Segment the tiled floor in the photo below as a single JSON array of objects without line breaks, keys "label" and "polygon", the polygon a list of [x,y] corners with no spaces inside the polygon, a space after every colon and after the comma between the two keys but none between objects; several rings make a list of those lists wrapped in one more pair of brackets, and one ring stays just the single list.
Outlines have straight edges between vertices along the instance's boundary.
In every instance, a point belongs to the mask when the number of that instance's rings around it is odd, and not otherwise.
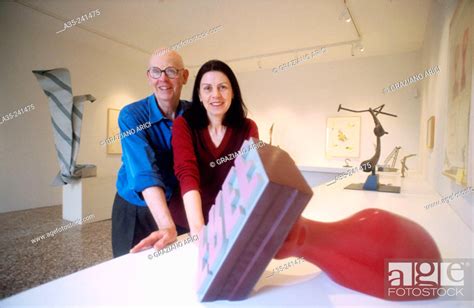
[{"label": "tiled floor", "polygon": [[73,226],[48,238],[39,241],[33,244],[31,240],[70,223],[70,222],[62,219],[61,206],[53,206],[36,209],[0,214],[0,299],[1,299],[91,266],[112,259],[111,236],[111,220],[95,222],[92,218],[89,223]]}]

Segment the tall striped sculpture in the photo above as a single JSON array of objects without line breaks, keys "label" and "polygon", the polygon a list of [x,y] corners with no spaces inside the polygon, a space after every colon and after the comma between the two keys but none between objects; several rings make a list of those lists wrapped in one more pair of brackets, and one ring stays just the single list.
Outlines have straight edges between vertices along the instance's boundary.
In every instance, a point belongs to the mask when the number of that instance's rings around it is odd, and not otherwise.
[{"label": "tall striped sculpture", "polygon": [[57,186],[69,184],[72,180],[87,177],[92,177],[96,176],[96,166],[88,164],[84,165],[76,164],[80,143],[82,121],[84,105],[84,101],[94,102],[96,99],[90,94],[85,95],[73,96],[69,71],[64,68],[58,68],[49,70],[34,70],[33,72],[48,99],[51,116],[55,146],[60,167],[60,171],[53,181],[52,185]]}]

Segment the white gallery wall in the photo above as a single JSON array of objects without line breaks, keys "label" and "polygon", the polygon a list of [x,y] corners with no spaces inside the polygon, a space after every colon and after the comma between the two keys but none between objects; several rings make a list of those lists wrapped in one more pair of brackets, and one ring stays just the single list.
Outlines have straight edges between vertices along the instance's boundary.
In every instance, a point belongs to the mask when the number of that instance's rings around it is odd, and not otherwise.
[{"label": "white gallery wall", "polygon": [[98,176],[115,175],[120,165],[120,156],[107,155],[105,147],[99,145],[100,141],[106,138],[107,108],[120,108],[130,102],[146,96],[150,92],[146,80],[145,72],[148,56],[131,49],[78,28],[72,28],[58,34],[55,33],[63,28],[63,24],[57,20],[12,2],[0,2],[0,56],[2,63],[0,81],[0,114],[4,115],[31,104],[35,104],[35,110],[29,112],[0,125],[0,212],[5,212],[61,204],[61,188],[49,186],[59,169],[54,143],[47,99],[31,71],[37,69],[47,69],[65,67],[71,71],[73,95],[92,93],[97,98],[97,102],[85,104],[80,153],[77,163],[88,163],[97,165]]},{"label": "white gallery wall", "polygon": [[[91,93],[98,99],[93,104],[86,103],[78,163],[88,163],[98,165],[98,176],[115,176],[120,166],[120,155],[107,155],[104,146],[99,145],[106,137],[107,108],[120,108],[151,93],[144,76],[148,55],[75,27],[58,34],[55,33],[63,28],[62,23],[55,19],[14,3],[2,2],[0,6],[0,19],[2,71],[0,78],[0,115],[6,114],[33,103],[36,109],[0,125],[0,212],[5,212],[61,204],[61,188],[49,186],[59,168],[56,158],[47,99],[31,71],[37,69],[66,67],[71,71],[73,94]],[[422,59],[420,51],[381,56],[364,57],[356,56],[342,61],[326,61],[321,57],[321,62],[296,66],[280,73],[273,73],[270,69],[237,73],[244,99],[249,109],[249,116],[258,123],[261,138],[268,143],[270,126],[274,122],[273,143],[289,152],[299,166],[342,166],[344,159],[329,159],[325,158],[326,122],[328,116],[361,116],[361,150],[359,158],[352,159],[353,163],[372,157],[376,138],[373,134],[374,123],[368,113],[358,114],[337,111],[338,104],[353,109],[365,109],[385,104],[385,111],[396,114],[397,118],[380,115],[379,118],[388,135],[383,136],[381,162],[397,145],[402,147],[399,157],[414,153],[419,155],[407,161],[410,171],[421,170],[420,154],[426,120],[420,112],[421,100],[417,94],[441,77],[434,76],[390,93],[383,93],[384,88],[441,63],[426,60],[426,50],[431,49],[425,45]],[[189,99],[194,80],[190,79],[183,91],[183,99]],[[427,26],[428,31],[435,31],[430,40],[435,41],[440,34]],[[19,23],[18,19],[29,21]],[[332,53],[329,47],[326,54]],[[423,94],[424,101],[429,99]]]},{"label": "white gallery wall", "polygon": [[[2,124],[0,128],[0,167],[3,173],[0,178],[1,212],[61,204],[61,188],[50,187],[51,181],[58,171],[47,100],[31,71],[37,69],[66,67],[71,71],[74,95],[91,93],[98,99],[93,104],[86,103],[78,163],[89,163],[98,165],[98,176],[115,176],[120,164],[120,156],[106,154],[106,149],[98,144],[106,137],[107,108],[120,108],[129,103],[148,95],[150,91],[145,79],[146,55],[77,28],[72,28],[56,35],[63,28],[59,21],[14,3],[1,3],[0,16],[3,42],[0,48],[0,56],[5,59],[0,84],[2,96],[0,100],[0,114],[6,114],[32,103],[36,106],[35,110]],[[328,116],[338,116],[355,115],[344,112],[337,113],[338,103],[348,108],[361,109],[385,104],[387,111],[397,114],[399,118],[381,117],[381,122],[389,134],[382,138],[382,159],[397,145],[402,146],[402,153],[416,153],[418,149],[419,115],[419,103],[414,89],[418,84],[387,94],[383,93],[382,88],[419,72],[419,57],[417,52],[394,55],[362,58],[357,57],[347,60],[297,66],[286,71],[275,74],[271,70],[237,73],[250,114],[259,126],[261,139],[268,141],[268,130],[273,121],[275,125],[273,143],[288,151],[299,165],[342,165],[342,160],[330,161],[325,158],[326,120]],[[360,160],[372,157],[374,148],[373,121],[368,114],[362,114],[362,136]],[[189,99],[194,79],[183,90],[183,98]],[[408,165],[417,170],[417,158]],[[27,19],[29,23],[17,23],[15,18]]]},{"label": "white gallery wall", "polygon": [[[237,74],[245,102],[249,108],[251,118],[255,119],[259,127],[260,138],[268,142],[270,125],[275,122],[273,134],[273,144],[278,145],[289,152],[298,165],[309,166],[325,166],[329,165],[340,166],[344,165],[344,159],[329,159],[325,157],[327,116],[361,116],[361,149],[359,158],[352,158],[353,162],[369,159],[374,153],[376,140],[373,133],[374,123],[369,113],[356,114],[344,111],[336,112],[340,103],[344,108],[357,109],[374,108],[385,103],[384,111],[398,115],[397,119],[379,114],[379,119],[388,134],[382,137],[381,163],[396,145],[402,147],[399,156],[418,152],[419,120],[419,101],[416,97],[418,83],[391,93],[383,94],[383,88],[421,71],[418,52],[414,52],[387,56],[367,57],[354,57],[347,60],[296,66],[284,72],[274,73],[270,70],[266,70]],[[418,169],[418,158],[407,161],[411,169]],[[327,55],[332,51],[328,48]],[[399,168],[399,159],[396,166]]]},{"label": "white gallery wall", "polygon": [[[423,47],[421,53],[422,66],[431,66],[438,65],[440,69],[439,76],[432,78],[427,82],[423,84],[421,95],[422,110],[420,119],[421,123],[420,147],[422,170],[428,181],[443,197],[467,188],[457,184],[453,180],[442,174],[446,139],[445,130],[447,123],[449,72],[448,58],[449,54],[449,27],[452,16],[459,1],[452,1],[444,5],[433,5],[430,13]],[[474,213],[473,194],[470,193],[449,202],[452,207],[472,230]],[[468,186],[473,186],[474,182],[474,109],[471,95],[470,124],[470,132],[469,167]],[[433,149],[426,149],[426,126],[427,121],[431,116],[435,116],[435,140]],[[438,209],[434,208],[429,211],[435,211]],[[474,17],[472,25],[474,30]],[[449,206],[445,204],[441,206]]]}]

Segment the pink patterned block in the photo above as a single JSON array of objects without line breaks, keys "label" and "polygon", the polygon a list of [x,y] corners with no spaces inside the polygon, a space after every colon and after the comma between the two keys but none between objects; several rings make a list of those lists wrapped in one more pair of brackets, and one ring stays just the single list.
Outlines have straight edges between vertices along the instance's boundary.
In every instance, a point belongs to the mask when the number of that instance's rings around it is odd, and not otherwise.
[{"label": "pink patterned block", "polygon": [[[225,226],[225,231],[226,237],[229,237],[239,218],[243,215],[240,209],[241,205],[240,198],[240,191],[237,184],[235,182],[237,181],[236,172],[234,167],[232,167],[222,186],[222,190],[218,193],[217,203],[222,202],[222,207],[224,208]],[[218,197],[221,196],[221,198]]]},{"label": "pink patterned block", "polygon": [[[245,160],[243,156],[238,156],[235,161],[235,167],[237,171],[238,182],[242,200],[242,204],[246,205],[251,204],[249,198],[258,190],[257,188],[262,185],[262,179],[257,170],[256,162],[249,159]],[[247,153],[247,159],[251,154],[251,152]]]},{"label": "pink patterned block", "polygon": [[312,196],[312,191],[288,154],[280,149],[269,145],[256,149],[257,139],[252,139],[245,142],[241,149],[253,149],[235,159],[235,165],[228,174],[210,212],[208,225],[200,233],[198,284],[198,294],[201,301],[211,301],[220,299],[231,300],[245,299],[248,295],[295,222]]},{"label": "pink patterned block", "polygon": [[198,238],[200,239],[199,242],[199,258],[198,265],[197,284],[200,285],[202,284],[204,279],[210,272],[209,266],[207,261],[209,257],[209,244],[207,241],[207,228],[203,228],[200,232]]},{"label": "pink patterned block", "polygon": [[[208,234],[212,237],[208,238],[209,248],[209,258],[208,262],[210,268],[213,268],[217,257],[219,253],[222,249],[224,240],[224,217],[222,209],[222,205],[218,201],[217,205],[213,206],[210,211],[209,216],[209,224],[208,222],[209,229]],[[221,193],[219,191],[219,196]]]}]

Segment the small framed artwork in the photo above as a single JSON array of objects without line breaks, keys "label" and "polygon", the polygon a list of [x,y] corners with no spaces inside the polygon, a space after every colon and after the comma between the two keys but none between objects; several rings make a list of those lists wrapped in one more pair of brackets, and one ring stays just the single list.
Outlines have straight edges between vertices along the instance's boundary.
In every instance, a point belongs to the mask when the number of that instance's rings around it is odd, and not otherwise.
[{"label": "small framed artwork", "polygon": [[435,118],[436,117],[432,116],[428,119],[427,124],[427,129],[426,144],[427,148],[432,149],[433,149],[434,145],[434,141],[435,123]]},{"label": "small framed artwork", "polygon": [[327,121],[326,142],[326,158],[355,158],[360,156],[360,137],[361,121],[360,117],[328,117]]},{"label": "small framed artwork", "polygon": [[120,131],[118,123],[118,119],[120,111],[119,109],[108,109],[107,118],[107,139],[108,139],[116,135],[117,135],[117,138],[107,143],[107,154],[122,154],[121,142],[118,138]]}]

